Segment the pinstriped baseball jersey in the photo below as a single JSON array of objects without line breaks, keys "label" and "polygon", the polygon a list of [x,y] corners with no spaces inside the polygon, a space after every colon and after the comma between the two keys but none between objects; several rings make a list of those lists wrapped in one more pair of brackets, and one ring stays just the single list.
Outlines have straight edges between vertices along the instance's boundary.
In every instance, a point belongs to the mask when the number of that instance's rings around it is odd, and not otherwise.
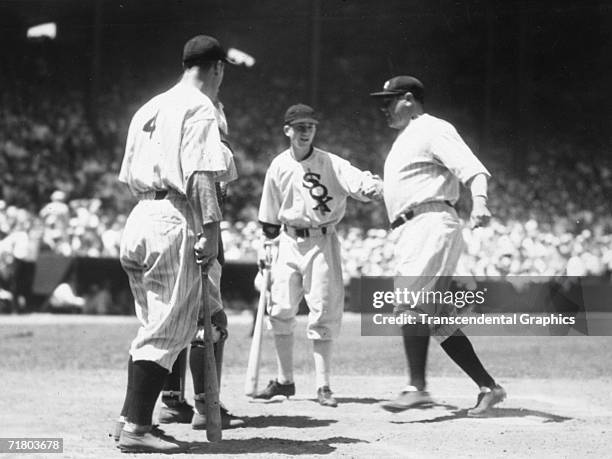
[{"label": "pinstriped baseball jersey", "polygon": [[[479,173],[490,174],[474,155],[450,123],[427,114],[423,114],[410,122],[398,136],[389,153],[384,165],[384,198],[389,218],[392,222],[403,212],[412,208],[418,209],[418,214],[394,230],[397,234],[394,258],[397,275],[394,279],[394,288],[407,289],[411,291],[443,290],[448,287],[448,277],[453,275],[464,246],[461,223],[454,209],[442,201],[456,202],[459,196],[459,181],[465,183]],[[396,308],[410,315],[422,312],[433,315],[456,315],[457,311],[453,304],[419,304],[415,310],[409,305],[399,304]],[[432,328],[432,335],[442,341],[461,327],[454,325]]]},{"label": "pinstriped baseball jersey", "polygon": [[181,82],[169,90],[153,98],[137,111],[130,124],[124,157],[119,176],[119,180],[128,184],[132,192],[136,194],[154,190],[173,189],[185,195],[187,180],[194,171],[204,171],[225,174],[229,165],[221,144],[215,106],[207,96],[197,89],[185,83]]},{"label": "pinstriped baseball jersey", "polygon": [[423,114],[411,122],[398,136],[393,144],[385,162],[384,171],[384,199],[390,221],[394,221],[399,214],[418,204],[430,201],[448,201],[454,204],[459,199],[460,181],[464,184],[479,173],[490,174],[465,143],[451,124],[428,114]]},{"label": "pinstriped baseball jersey", "polygon": [[363,194],[368,187],[374,187],[376,182],[371,173],[362,171],[353,166],[347,161],[335,155],[314,147],[312,153],[300,162],[296,160],[289,149],[279,154],[272,162],[266,174],[259,211],[259,221],[273,224],[286,224],[297,227],[315,228],[323,226],[334,225],[340,221],[344,215],[346,207],[346,200],[349,196],[362,201],[370,201]]}]

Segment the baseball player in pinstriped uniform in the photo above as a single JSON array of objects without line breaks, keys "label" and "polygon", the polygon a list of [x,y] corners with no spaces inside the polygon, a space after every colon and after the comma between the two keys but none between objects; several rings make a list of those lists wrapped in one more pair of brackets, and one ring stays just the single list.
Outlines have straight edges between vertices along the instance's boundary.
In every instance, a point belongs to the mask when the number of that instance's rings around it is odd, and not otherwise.
[{"label": "baseball player in pinstriped uniform", "polygon": [[[461,231],[461,223],[453,206],[459,198],[460,181],[472,191],[473,207],[470,217],[472,227],[487,225],[491,215],[487,207],[487,182],[489,173],[464,142],[451,124],[424,112],[424,87],[420,81],[411,76],[399,76],[386,81],[383,91],[370,94],[380,101],[390,127],[400,131],[386,159],[384,169],[384,198],[392,230],[399,233],[395,253],[396,272],[395,287],[412,291],[429,290],[443,291],[449,287],[449,276],[453,275],[464,246]],[[434,335],[450,358],[461,367],[480,388],[476,406],[468,411],[469,415],[477,416],[486,413],[487,409],[506,398],[505,390],[497,384],[481,364],[469,340],[457,326],[431,328],[417,320],[417,325],[402,326],[404,346],[410,375],[409,384],[396,399],[382,404],[383,408],[394,412],[433,403],[426,389],[425,368],[430,335]],[[420,303],[413,309],[408,305],[398,304],[397,310],[406,313],[424,313],[435,316],[457,314],[454,305],[434,305]]]},{"label": "baseball player in pinstriped uniform", "polygon": [[299,303],[305,297],[310,311],[308,318],[307,337],[312,340],[318,402],[324,406],[337,406],[330,388],[330,370],[333,341],[339,334],[344,304],[344,287],[342,277],[340,246],[334,227],[345,214],[346,200],[349,196],[362,201],[381,199],[382,184],[379,178],[356,168],[347,161],[312,145],[319,119],[313,109],[307,105],[297,104],[289,108],[285,115],[284,132],[290,141],[290,147],[274,158],[266,174],[259,211],[259,218],[266,238],[273,239],[278,238],[278,256],[272,267],[272,281],[269,317],[274,334],[279,376],[254,398],[269,399],[277,395],[295,395],[293,376],[293,335]]},{"label": "baseball player in pinstriped uniform", "polygon": [[180,452],[183,447],[161,436],[159,431],[151,428],[153,408],[167,375],[179,353],[190,343],[196,334],[202,287],[199,263],[207,267],[217,258],[220,214],[214,183],[223,179],[231,168],[223,151],[214,105],[224,74],[226,52],[213,37],[199,35],[186,42],[183,54],[184,73],[179,83],[167,91],[154,97],[136,112],[130,124],[124,157],[119,177],[140,200],[127,219],[121,243],[120,261],[128,276],[135,301],[136,313],[142,325],[131,345],[126,397],[119,424],[123,424],[118,445],[123,452]]},{"label": "baseball player in pinstriped uniform", "polygon": [[[193,428],[197,430],[206,429],[205,402],[205,349],[195,340],[191,345],[191,353],[185,348],[178,356],[162,390],[162,405],[159,413],[158,420],[161,424],[174,423],[191,423]],[[208,273],[209,277],[209,292],[212,309],[217,311],[210,319],[217,333],[215,337],[214,352],[216,363],[217,377],[220,385],[223,361],[223,353],[225,342],[228,338],[227,321],[227,316],[223,308],[220,287],[222,268],[224,263],[222,239],[219,238],[219,252],[216,260],[212,262]],[[221,101],[216,101],[215,106],[215,112],[223,145],[223,151],[226,156],[231,167],[224,182],[216,182],[217,201],[222,210],[228,182],[236,180],[238,176],[233,159],[233,153],[227,141],[228,131],[227,121]],[[195,410],[184,398],[188,354],[194,389]],[[222,428],[232,428],[242,426],[245,421],[233,415],[221,404]]]}]

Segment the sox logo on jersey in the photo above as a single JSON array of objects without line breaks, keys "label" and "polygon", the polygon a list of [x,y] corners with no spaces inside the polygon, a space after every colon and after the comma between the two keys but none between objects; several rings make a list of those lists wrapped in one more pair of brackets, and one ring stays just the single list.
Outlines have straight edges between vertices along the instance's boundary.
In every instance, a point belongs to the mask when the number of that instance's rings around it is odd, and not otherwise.
[{"label": "sox logo on jersey", "polygon": [[320,182],[321,175],[313,172],[306,172],[303,177],[303,184],[304,188],[308,189],[310,196],[318,203],[312,210],[318,210],[324,214],[332,211],[331,210],[326,203],[334,198],[329,196],[327,187]]}]

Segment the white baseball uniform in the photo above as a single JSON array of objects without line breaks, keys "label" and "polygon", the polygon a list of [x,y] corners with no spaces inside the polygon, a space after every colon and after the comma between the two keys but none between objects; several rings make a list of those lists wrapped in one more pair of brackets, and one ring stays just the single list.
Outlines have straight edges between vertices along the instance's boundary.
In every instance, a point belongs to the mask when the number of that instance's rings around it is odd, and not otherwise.
[{"label": "white baseball uniform", "polygon": [[[461,223],[453,206],[459,198],[460,181],[465,184],[476,175],[482,173],[489,176],[489,172],[475,156],[450,123],[428,114],[422,114],[401,131],[393,144],[385,162],[384,171],[384,199],[390,221],[402,221],[402,216],[407,217],[405,222],[392,231],[398,232],[394,258],[397,276],[407,276],[395,278],[395,287],[415,291],[442,290],[448,286],[441,283],[441,277],[453,275],[464,246],[461,230]],[[454,306],[419,304],[419,308],[430,314],[452,314],[456,312]],[[441,338],[451,335],[457,327],[433,329],[434,334]],[[406,311],[411,309],[400,304],[398,309]]]},{"label": "white baseball uniform", "polygon": [[342,158],[314,147],[310,154],[301,161],[296,161],[289,148],[275,157],[266,174],[259,211],[259,220],[263,223],[282,226],[277,259],[272,268],[272,278],[271,299],[269,307],[270,321],[275,334],[283,335],[292,334],[296,322],[295,318],[301,299],[305,297],[310,311],[308,323],[307,335],[309,339],[329,340],[338,336],[344,305],[344,287],[342,276],[340,246],[334,227],[343,217],[346,207],[346,200],[349,196],[362,201],[371,200],[363,194],[377,185],[377,179],[369,172],[361,171]]},{"label": "white baseball uniform", "polygon": [[[136,313],[142,324],[130,348],[130,353],[134,361],[150,360],[169,370],[180,351],[186,347],[194,337],[201,300],[201,286],[200,267],[196,264],[194,245],[202,224],[221,220],[221,213],[217,202],[214,181],[226,178],[230,165],[221,144],[214,106],[210,99],[196,88],[181,82],[169,90],[153,98],[137,111],[130,125],[124,158],[118,180],[128,184],[131,190],[140,200],[128,217],[121,243],[120,260],[128,276],[135,301]],[[196,171],[207,172],[206,195],[201,198],[205,203],[205,214],[199,222],[185,195],[188,178]],[[160,199],[158,191],[167,191],[167,196]]]}]

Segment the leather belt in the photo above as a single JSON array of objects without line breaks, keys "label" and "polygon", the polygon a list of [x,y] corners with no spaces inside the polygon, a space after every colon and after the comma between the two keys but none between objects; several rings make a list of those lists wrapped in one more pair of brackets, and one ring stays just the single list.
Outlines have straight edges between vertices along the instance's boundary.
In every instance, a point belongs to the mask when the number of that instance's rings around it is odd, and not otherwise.
[{"label": "leather belt", "polygon": [[154,190],[146,192],[140,193],[137,197],[141,200],[153,200],[176,199],[185,199],[185,196],[176,191],[172,189],[167,189],[163,190]]},{"label": "leather belt", "polygon": [[328,233],[328,227],[310,228],[300,228],[289,226],[285,224],[283,228],[287,233],[295,237],[305,238],[308,237],[320,235],[324,235]]},{"label": "leather belt", "polygon": [[441,204],[448,206],[453,207],[452,203],[447,200],[443,201],[433,201],[427,202],[417,205],[411,209],[407,211],[402,213],[392,222],[390,226],[392,230],[402,225],[407,222],[413,218],[417,215],[428,211],[433,210],[431,205]]}]

